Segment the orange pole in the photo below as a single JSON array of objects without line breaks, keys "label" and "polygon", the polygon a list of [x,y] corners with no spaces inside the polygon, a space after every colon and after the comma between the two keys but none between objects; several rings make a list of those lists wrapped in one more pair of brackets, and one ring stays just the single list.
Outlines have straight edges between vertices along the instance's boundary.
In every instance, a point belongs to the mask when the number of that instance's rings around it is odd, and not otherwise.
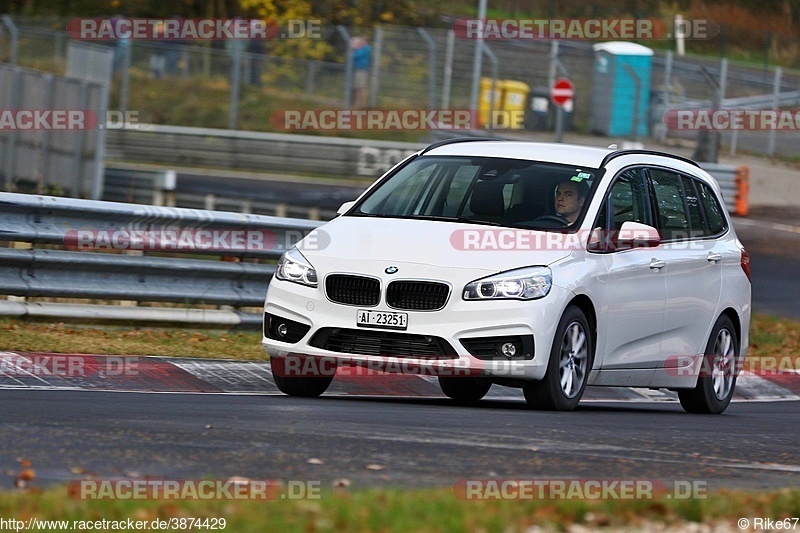
[{"label": "orange pole", "polygon": [[749,167],[744,165],[737,167],[735,181],[736,186],[735,207],[734,213],[739,216],[747,216],[749,213]]}]

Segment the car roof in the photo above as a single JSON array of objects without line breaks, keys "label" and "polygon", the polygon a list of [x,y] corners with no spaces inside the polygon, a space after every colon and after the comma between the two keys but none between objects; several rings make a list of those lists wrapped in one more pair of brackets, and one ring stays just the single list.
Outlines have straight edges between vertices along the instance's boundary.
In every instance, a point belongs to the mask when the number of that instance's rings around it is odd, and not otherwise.
[{"label": "car roof", "polygon": [[706,178],[706,173],[692,160],[673,154],[642,149],[626,150],[593,147],[571,144],[507,141],[490,139],[480,140],[470,138],[445,141],[430,146],[421,153],[422,156],[447,156],[492,157],[527,160],[567,165],[585,168],[603,168],[613,159],[620,158],[623,164],[665,165],[678,171]]},{"label": "car roof", "polygon": [[423,156],[458,156],[481,157],[494,157],[537,161],[591,168],[600,168],[604,158],[615,150],[567,144],[486,140],[488,141],[460,142],[434,147],[425,152]]}]

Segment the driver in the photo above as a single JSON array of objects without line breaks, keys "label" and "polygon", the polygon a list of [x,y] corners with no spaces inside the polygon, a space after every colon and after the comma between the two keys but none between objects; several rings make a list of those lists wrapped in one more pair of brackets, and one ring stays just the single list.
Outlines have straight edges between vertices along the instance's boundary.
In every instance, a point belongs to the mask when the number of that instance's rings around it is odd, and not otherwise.
[{"label": "driver", "polygon": [[583,182],[578,182],[570,180],[566,180],[557,185],[555,195],[555,204],[557,214],[567,220],[568,224],[573,224],[577,219],[586,199],[588,192],[588,186]]}]

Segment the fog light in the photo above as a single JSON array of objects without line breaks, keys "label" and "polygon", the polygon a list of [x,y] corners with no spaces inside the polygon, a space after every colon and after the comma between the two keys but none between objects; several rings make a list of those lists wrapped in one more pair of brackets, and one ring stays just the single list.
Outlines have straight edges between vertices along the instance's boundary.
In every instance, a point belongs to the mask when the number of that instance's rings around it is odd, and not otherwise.
[{"label": "fog light", "polygon": [[516,353],[516,346],[512,343],[504,343],[501,347],[501,353],[505,356],[509,358],[513,357]]},{"label": "fog light", "polygon": [[285,323],[281,323],[277,328],[277,332],[280,337],[285,337],[288,333],[288,328],[286,324]]}]

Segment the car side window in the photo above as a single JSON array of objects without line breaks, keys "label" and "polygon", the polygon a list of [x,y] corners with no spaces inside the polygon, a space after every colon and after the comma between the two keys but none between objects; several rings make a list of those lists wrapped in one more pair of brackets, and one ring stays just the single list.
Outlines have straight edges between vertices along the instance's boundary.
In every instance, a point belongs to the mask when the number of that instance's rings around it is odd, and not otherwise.
[{"label": "car side window", "polygon": [[656,207],[656,226],[659,230],[664,241],[687,239],[690,234],[690,223],[686,211],[686,203],[680,177],[678,174],[660,169],[650,169],[649,173],[654,195]]},{"label": "car side window", "polygon": [[704,183],[695,180],[701,204],[702,204],[708,225],[709,235],[717,235],[724,232],[727,229],[726,220],[719,202],[710,187]]},{"label": "car side window", "polygon": [[466,204],[467,191],[472,184],[478,171],[481,167],[477,165],[462,165],[457,170],[450,184],[447,196],[441,214],[445,216],[456,216],[460,214],[469,215],[473,214],[467,209],[469,207],[461,204]]},{"label": "car side window", "polygon": [[590,247],[591,251],[609,252],[617,250],[616,237],[624,222],[630,221],[651,225],[648,205],[649,201],[648,193],[641,169],[629,169],[617,177],[608,192],[602,208],[594,225],[595,231],[601,231],[600,242],[594,242]]},{"label": "car side window", "polygon": [[688,210],[690,225],[690,232],[692,237],[701,237],[709,235],[708,229],[705,223],[704,216],[697,193],[694,186],[695,180],[686,176],[682,176],[682,183],[685,194],[686,203]]}]

